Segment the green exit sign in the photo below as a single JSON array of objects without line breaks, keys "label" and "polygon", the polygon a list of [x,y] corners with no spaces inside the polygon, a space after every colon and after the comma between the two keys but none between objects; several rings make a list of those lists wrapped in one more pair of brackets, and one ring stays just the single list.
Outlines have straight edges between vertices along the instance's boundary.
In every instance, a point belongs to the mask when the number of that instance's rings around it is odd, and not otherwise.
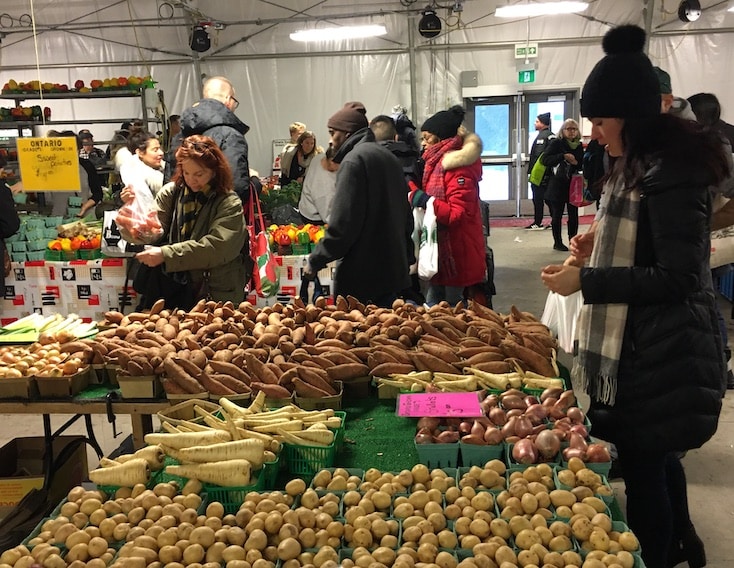
[{"label": "green exit sign", "polygon": [[533,83],[535,80],[535,70],[526,70],[524,71],[520,71],[518,75],[518,80],[520,84]]}]

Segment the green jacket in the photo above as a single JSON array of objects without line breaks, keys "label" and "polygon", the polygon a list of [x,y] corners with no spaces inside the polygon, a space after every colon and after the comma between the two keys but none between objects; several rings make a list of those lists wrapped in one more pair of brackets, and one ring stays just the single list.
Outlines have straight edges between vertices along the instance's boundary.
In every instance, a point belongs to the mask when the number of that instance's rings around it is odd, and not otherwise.
[{"label": "green jacket", "polygon": [[217,194],[204,204],[196,219],[191,239],[179,243],[180,227],[178,221],[182,216],[180,199],[183,191],[177,190],[174,183],[169,183],[162,188],[155,198],[159,208],[159,218],[165,234],[170,236],[167,244],[161,247],[167,272],[189,271],[196,290],[201,287],[204,271],[209,271],[209,294],[214,301],[231,301],[236,305],[243,301],[245,296],[244,290],[247,280],[244,254],[248,251],[247,229],[244,220],[241,201],[236,193]]}]

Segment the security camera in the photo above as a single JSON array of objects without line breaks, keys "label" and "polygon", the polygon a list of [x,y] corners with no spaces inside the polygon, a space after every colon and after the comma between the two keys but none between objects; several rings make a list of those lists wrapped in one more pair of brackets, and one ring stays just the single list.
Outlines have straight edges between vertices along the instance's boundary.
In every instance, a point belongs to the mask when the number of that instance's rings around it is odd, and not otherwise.
[{"label": "security camera", "polygon": [[427,9],[422,12],[422,17],[419,22],[419,26],[418,26],[420,35],[426,38],[433,38],[440,34],[442,25],[441,26],[441,21],[434,10],[430,9]]},{"label": "security camera", "polygon": [[678,16],[681,21],[686,23],[696,21],[701,15],[701,6],[699,0],[682,0],[678,9]]}]

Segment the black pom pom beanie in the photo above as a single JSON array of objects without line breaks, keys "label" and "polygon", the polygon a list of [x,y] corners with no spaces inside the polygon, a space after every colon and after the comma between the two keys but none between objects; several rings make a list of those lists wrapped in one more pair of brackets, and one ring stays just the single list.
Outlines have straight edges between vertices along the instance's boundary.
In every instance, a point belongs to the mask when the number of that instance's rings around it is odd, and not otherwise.
[{"label": "black pom pom beanie", "polygon": [[582,116],[597,118],[645,118],[660,114],[660,89],[657,76],[650,61],[643,51],[646,36],[644,30],[634,25],[624,25],[611,29],[604,37],[602,45],[606,56],[597,63],[589,75],[583,87],[580,106]]},{"label": "black pom pom beanie", "polygon": [[464,109],[460,106],[456,105],[447,110],[438,112],[426,120],[421,127],[421,131],[425,132],[429,132],[435,135],[441,140],[450,138],[456,135],[459,127],[461,125],[465,115]]}]

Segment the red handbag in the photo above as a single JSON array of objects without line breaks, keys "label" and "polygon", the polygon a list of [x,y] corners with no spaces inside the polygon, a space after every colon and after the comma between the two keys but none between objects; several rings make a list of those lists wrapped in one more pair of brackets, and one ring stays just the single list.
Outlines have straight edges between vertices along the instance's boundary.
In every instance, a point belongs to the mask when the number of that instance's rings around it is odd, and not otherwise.
[{"label": "red handbag", "polygon": [[586,180],[582,174],[573,174],[570,179],[569,194],[569,203],[574,206],[579,207],[584,207],[593,203],[584,198],[587,196],[585,194]]},{"label": "red handbag", "polygon": [[[252,278],[256,293],[261,297],[271,297],[276,295],[280,287],[280,268],[270,249],[268,238],[263,218],[260,200],[252,185],[250,185],[249,215],[251,225],[248,229],[250,238],[250,255],[254,263]],[[257,210],[257,216],[255,216],[255,206]]]}]

